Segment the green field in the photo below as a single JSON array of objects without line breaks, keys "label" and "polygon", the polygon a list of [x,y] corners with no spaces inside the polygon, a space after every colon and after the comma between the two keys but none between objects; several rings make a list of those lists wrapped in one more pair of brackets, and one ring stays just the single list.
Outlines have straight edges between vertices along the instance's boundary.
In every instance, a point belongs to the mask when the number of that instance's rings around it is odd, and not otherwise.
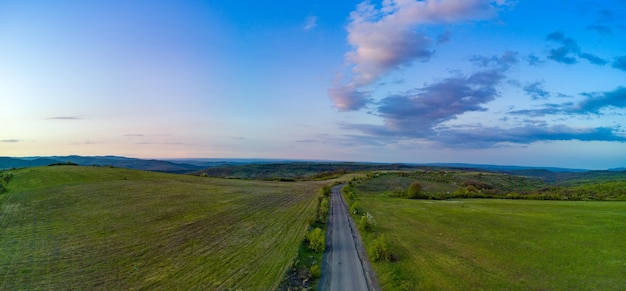
[{"label": "green field", "polygon": [[300,243],[306,232],[309,220],[314,216],[320,182],[278,182],[231,180],[96,167],[57,166],[12,170],[14,176],[7,185],[8,192],[0,194],[0,290],[33,289],[206,289],[275,289],[296,255]]},{"label": "green field", "polygon": [[420,200],[392,198],[384,194],[374,194],[372,188],[380,187],[366,183],[352,187],[357,201],[363,210],[370,212],[378,222],[373,233],[362,233],[367,248],[371,247],[373,239],[384,233],[395,257],[395,262],[373,262],[373,267],[384,290],[463,290],[467,289],[548,290],[620,290],[626,285],[626,202],[510,200],[498,199]]}]

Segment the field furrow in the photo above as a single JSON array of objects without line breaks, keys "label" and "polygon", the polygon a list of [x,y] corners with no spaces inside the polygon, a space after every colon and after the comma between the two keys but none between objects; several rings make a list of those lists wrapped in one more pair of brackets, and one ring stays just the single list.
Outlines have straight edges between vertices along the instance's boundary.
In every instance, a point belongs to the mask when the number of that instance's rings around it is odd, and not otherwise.
[{"label": "field furrow", "polygon": [[0,277],[0,289],[139,289],[143,288],[176,289],[271,289],[277,286],[290,263],[306,230],[308,218],[313,216],[319,182],[274,182],[218,179],[93,167],[48,167],[17,170],[9,192],[1,196]]}]

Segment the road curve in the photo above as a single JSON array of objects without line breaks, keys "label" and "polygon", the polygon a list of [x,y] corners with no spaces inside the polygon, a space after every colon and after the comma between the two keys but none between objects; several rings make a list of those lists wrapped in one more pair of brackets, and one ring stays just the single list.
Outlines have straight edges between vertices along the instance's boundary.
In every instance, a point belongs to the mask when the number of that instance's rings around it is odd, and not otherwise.
[{"label": "road curve", "polygon": [[341,194],[342,185],[332,187],[327,236],[327,247],[324,259],[322,277],[320,281],[320,290],[378,290],[370,267],[362,247],[362,243],[359,236],[356,232],[355,225],[350,216],[345,202]]}]

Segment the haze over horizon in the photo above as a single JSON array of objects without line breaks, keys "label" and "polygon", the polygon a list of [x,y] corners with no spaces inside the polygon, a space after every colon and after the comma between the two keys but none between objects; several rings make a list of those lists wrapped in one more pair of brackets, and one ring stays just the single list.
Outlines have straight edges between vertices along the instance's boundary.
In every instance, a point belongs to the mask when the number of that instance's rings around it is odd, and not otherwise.
[{"label": "haze over horizon", "polygon": [[626,37],[626,1],[409,0],[345,1],[151,1],[149,6],[137,1],[71,1],[33,2],[8,0],[0,2],[0,156],[114,155],[141,158],[255,158],[420,163],[441,162],[599,169],[626,167]]}]

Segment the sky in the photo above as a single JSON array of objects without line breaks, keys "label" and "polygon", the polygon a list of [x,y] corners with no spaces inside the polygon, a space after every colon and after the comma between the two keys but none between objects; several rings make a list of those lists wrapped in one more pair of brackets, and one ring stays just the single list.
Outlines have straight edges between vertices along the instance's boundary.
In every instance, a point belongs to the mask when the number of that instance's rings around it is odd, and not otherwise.
[{"label": "sky", "polygon": [[447,162],[602,169],[626,167],[626,0],[591,1],[490,0],[255,1],[24,1],[2,0],[0,8],[0,156],[111,155],[144,158],[256,158],[417,163]]}]

